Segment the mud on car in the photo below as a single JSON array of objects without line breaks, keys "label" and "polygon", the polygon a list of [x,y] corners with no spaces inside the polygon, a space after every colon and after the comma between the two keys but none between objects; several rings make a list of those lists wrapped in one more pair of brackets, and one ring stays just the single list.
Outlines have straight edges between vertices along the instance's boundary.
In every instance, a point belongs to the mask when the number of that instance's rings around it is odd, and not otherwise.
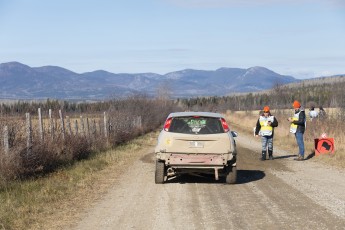
[{"label": "mud on car", "polygon": [[237,135],[237,132],[231,131],[224,117],[220,113],[202,112],[178,112],[169,114],[166,120],[163,128],[159,135],[157,144],[155,148],[156,161],[155,176],[155,183],[160,185],[169,179],[184,174],[210,174],[214,175],[215,180],[224,179],[226,183],[232,184],[236,183],[237,178],[236,161],[236,144],[234,139]]}]

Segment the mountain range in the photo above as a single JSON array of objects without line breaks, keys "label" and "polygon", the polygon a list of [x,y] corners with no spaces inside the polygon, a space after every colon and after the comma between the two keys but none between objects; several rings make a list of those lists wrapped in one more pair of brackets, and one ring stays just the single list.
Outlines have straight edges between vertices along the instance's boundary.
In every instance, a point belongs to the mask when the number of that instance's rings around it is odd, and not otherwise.
[{"label": "mountain range", "polygon": [[120,98],[138,94],[144,94],[150,96],[156,96],[158,92],[164,91],[174,98],[205,96],[222,96],[242,92],[255,92],[272,88],[275,84],[286,84],[301,81],[291,76],[281,75],[263,67],[252,67],[247,69],[235,68],[220,68],[216,70],[201,70],[187,69],[169,73],[162,75],[154,73],[139,73],[135,74],[121,73],[113,73],[102,70],[98,70],[79,74],[61,67],[55,66],[31,67],[18,62],[10,62],[0,64],[0,98],[5,99],[45,99],[49,98],[54,99],[99,100],[114,98]]}]

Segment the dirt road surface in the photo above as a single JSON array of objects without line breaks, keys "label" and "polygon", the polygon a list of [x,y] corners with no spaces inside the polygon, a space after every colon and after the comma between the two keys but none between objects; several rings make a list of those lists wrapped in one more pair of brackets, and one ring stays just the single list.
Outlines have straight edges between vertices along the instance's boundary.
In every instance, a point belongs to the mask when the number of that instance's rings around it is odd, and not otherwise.
[{"label": "dirt road surface", "polygon": [[216,229],[345,229],[345,171],[331,168],[315,163],[312,159],[301,162],[294,161],[291,153],[276,149],[274,161],[260,161],[260,140],[239,134],[237,141],[239,155],[238,160],[238,183],[234,185],[225,184],[221,181],[216,181],[212,178],[188,177],[182,177],[171,180],[159,186],[154,183],[154,155],[152,146],[145,147],[142,156],[129,167],[127,172],[121,175],[110,175],[118,178],[105,195],[86,210],[80,214],[78,221],[68,228],[75,229]]}]

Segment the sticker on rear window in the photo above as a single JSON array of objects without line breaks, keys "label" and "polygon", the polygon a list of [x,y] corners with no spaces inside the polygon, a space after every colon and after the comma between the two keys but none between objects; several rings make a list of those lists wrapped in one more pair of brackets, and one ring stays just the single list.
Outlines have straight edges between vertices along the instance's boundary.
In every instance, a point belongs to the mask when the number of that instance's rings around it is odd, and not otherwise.
[{"label": "sticker on rear window", "polygon": [[187,124],[191,127],[202,127],[206,125],[206,120],[204,119],[192,119],[188,121]]}]

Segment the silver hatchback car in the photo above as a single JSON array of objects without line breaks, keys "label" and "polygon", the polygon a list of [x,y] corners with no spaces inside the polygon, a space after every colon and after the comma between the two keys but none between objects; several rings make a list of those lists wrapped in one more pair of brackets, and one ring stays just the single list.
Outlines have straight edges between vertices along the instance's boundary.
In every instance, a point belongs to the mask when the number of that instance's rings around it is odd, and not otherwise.
[{"label": "silver hatchback car", "polygon": [[163,129],[160,133],[157,144],[155,148],[156,161],[155,180],[155,184],[162,184],[170,178],[183,174],[213,174],[216,181],[220,178],[224,178],[226,183],[232,184],[236,183],[237,178],[236,161],[236,144],[234,139],[237,135],[235,131],[230,131],[229,127],[224,117],[220,113],[202,112],[179,112],[169,114],[165,122]]}]

